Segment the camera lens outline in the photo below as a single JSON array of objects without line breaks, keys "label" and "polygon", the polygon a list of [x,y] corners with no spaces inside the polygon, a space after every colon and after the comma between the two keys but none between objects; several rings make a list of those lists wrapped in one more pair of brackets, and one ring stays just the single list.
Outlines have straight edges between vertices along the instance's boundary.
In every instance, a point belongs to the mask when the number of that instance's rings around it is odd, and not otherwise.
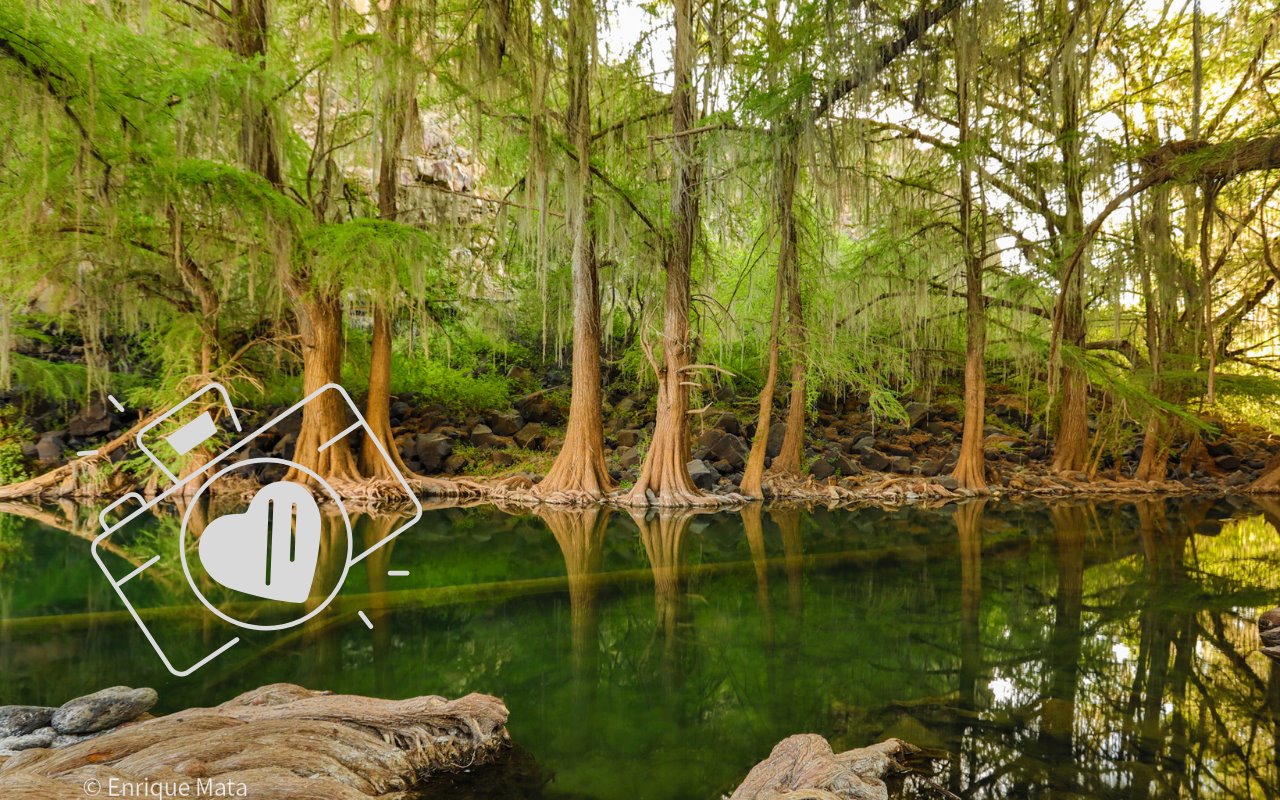
[{"label": "camera lens outline", "polygon": [[[313,471],[292,461],[273,457],[260,457],[241,461],[224,467],[204,482],[194,494],[183,517],[179,544],[181,564],[189,585],[202,604],[219,618],[238,627],[260,631],[271,631],[288,629],[308,621],[326,608],[338,594],[344,584],[351,566],[354,535],[349,517],[341,498],[327,482]],[[347,551],[341,575],[328,596],[319,605],[303,616],[283,623],[267,625],[246,622],[226,614],[204,596],[193,577],[188,563],[186,542],[190,517],[201,495],[218,479],[228,472],[256,464],[275,464],[299,471],[316,481],[327,493],[337,506],[345,526]]]}]

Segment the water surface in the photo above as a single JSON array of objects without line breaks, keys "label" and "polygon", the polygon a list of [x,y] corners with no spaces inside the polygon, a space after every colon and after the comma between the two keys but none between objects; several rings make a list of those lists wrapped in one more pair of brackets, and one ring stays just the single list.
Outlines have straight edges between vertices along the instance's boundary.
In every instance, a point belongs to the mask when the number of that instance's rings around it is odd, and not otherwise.
[{"label": "water surface", "polygon": [[[89,556],[93,511],[68,505],[29,516],[0,513],[0,703],[49,703],[114,684],[155,686],[164,711],[216,703],[266,682],[285,681],[341,692],[393,697],[487,691],[506,700],[518,753],[505,764],[438,788],[437,796],[614,800],[708,798],[730,790],[779,739],[796,732],[820,732],[842,750],[894,735],[935,750],[944,758],[937,781],[963,797],[1276,797],[1280,752],[1280,671],[1257,653],[1256,615],[1280,602],[1280,505],[1261,507],[1240,501],[1182,500],[1059,504],[988,502],[934,509],[776,510],[646,517],[604,511],[510,514],[490,508],[430,510],[419,524],[352,571],[338,600],[302,629],[255,635],[187,679],[165,671]],[[216,642],[179,574],[143,587],[167,631],[193,657]],[[392,520],[357,519],[356,536],[374,540]],[[177,535],[173,517],[146,523],[156,542]]]}]

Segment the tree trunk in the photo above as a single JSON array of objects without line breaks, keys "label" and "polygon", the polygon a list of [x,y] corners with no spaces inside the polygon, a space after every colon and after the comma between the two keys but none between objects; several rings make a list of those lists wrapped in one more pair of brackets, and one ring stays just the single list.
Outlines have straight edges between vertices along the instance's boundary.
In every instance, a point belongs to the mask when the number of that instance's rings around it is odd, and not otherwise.
[{"label": "tree trunk", "polygon": [[779,251],[768,347],[768,361],[765,384],[759,396],[759,408],[756,428],[739,491],[748,498],[763,499],[763,477],[780,361],[780,334],[783,300],[790,280],[789,276],[797,267],[797,239],[794,222],[794,194],[798,169],[795,136],[789,136],[781,145],[775,165],[775,188],[779,229]]},{"label": "tree trunk", "polygon": [[[1058,430],[1052,467],[1057,472],[1083,471],[1087,462],[1089,439],[1087,416],[1088,378],[1076,361],[1083,352],[1086,334],[1083,282],[1084,264],[1080,263],[1067,270],[1065,261],[1061,264],[1064,301],[1061,318],[1061,338],[1072,350],[1061,367],[1061,392]],[[1058,131],[1066,208],[1064,226],[1058,251],[1060,256],[1073,253],[1084,232],[1083,169],[1080,151],[1078,37],[1080,22],[1072,13],[1066,0],[1058,0],[1059,21],[1069,30],[1060,52],[1059,74],[1061,101],[1061,123]]]},{"label": "tree trunk", "polygon": [[362,475],[371,478],[387,479],[395,477],[391,467],[379,452],[374,437],[381,442],[392,462],[401,475],[406,477],[412,474],[405,464],[395,444],[389,413],[392,363],[392,328],[391,313],[380,303],[374,311],[368,392],[366,400],[365,417],[373,436],[366,436],[362,444],[360,459]]},{"label": "tree trunk", "polygon": [[675,0],[674,86],[672,100],[674,170],[672,177],[672,234],[667,253],[662,358],[661,365],[650,354],[650,361],[657,377],[656,419],[653,437],[638,480],[626,499],[631,503],[678,506],[706,504],[710,500],[695,487],[687,468],[690,453],[688,375],[689,371],[689,318],[691,267],[694,236],[698,221],[697,163],[694,152],[694,137],[687,132],[692,128],[694,109],[692,76],[694,54],[692,0]]},{"label": "tree trunk", "polygon": [[[269,106],[258,98],[254,87],[246,86],[242,99],[240,145],[240,153],[245,166],[277,187],[283,186],[283,176],[277,149],[275,125]],[[246,61],[256,61],[261,69],[265,70],[267,49],[268,21],[267,0],[232,0],[230,10],[232,25],[229,45],[235,54]]]},{"label": "tree trunk", "polygon": [[[362,444],[360,464],[363,475],[370,478],[389,479],[395,477],[392,468],[378,451],[377,442],[381,443],[396,470],[406,477],[411,474],[396,446],[389,415],[393,351],[393,298],[375,298],[374,305],[369,381],[365,409],[365,417],[372,435],[366,437]],[[406,126],[406,115],[411,105],[402,83],[403,65],[392,59],[383,66],[390,74],[384,76],[382,117],[379,122],[379,151],[377,181],[377,195],[380,218],[394,221],[398,216],[398,160]],[[391,0],[385,11],[379,14],[379,26],[389,49],[394,50],[400,46],[400,12],[398,0]]]},{"label": "tree trunk", "polygon": [[564,443],[551,469],[533,491],[544,500],[561,499],[570,501],[601,499],[614,488],[604,461],[600,351],[601,334],[599,284],[591,216],[592,200],[590,162],[591,130],[590,103],[591,56],[597,27],[591,0],[572,0],[569,13],[568,42],[569,109],[566,118],[567,133],[576,155],[576,175],[570,180],[567,193],[569,200],[568,218],[572,247],[573,313],[573,350],[571,404]]},{"label": "tree trunk", "polygon": [[960,170],[960,224],[965,265],[966,295],[966,347],[963,432],[959,456],[951,474],[961,488],[982,492],[988,490],[985,475],[985,359],[986,325],[983,286],[985,237],[975,249],[972,214],[973,210],[972,173],[969,152],[970,128],[971,44],[968,30],[961,30],[957,36],[957,102],[961,159]]},{"label": "tree trunk", "polygon": [[800,292],[798,263],[789,272],[786,284],[788,312],[788,348],[791,358],[791,386],[787,412],[785,433],[778,456],[772,461],[771,472],[780,475],[799,475],[803,467],[807,395],[806,383],[807,367],[806,355],[807,347],[807,329],[803,314],[803,305]]},{"label": "tree trunk", "polygon": [[[321,446],[331,441],[352,423],[345,404],[335,391],[327,391],[305,406],[293,460],[324,478],[355,480],[360,475],[346,436],[320,450]],[[310,293],[298,294],[296,284],[294,302],[298,311],[302,340],[305,397],[326,384],[340,382],[344,337],[341,302],[336,296]],[[307,483],[306,478],[292,469],[286,479]]]}]

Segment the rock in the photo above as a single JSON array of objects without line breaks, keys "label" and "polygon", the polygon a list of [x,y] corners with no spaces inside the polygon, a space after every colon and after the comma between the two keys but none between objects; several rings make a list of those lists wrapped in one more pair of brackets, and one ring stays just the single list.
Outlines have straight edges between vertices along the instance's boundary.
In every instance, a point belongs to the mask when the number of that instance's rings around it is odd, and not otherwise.
[{"label": "rock", "polygon": [[942,471],[943,463],[943,459],[931,458],[922,462],[920,466],[920,474],[927,477],[937,476]]},{"label": "rock", "polygon": [[542,432],[542,427],[540,423],[527,423],[517,431],[514,436],[514,440],[521,448],[531,450],[539,450],[544,448],[546,439]]},{"label": "rock", "polygon": [[398,424],[402,423],[411,416],[412,410],[408,403],[401,401],[395,401],[390,404],[389,414],[392,422]]},{"label": "rock", "polygon": [[1280,646],[1280,628],[1271,628],[1266,630],[1260,631],[1260,638],[1263,644],[1267,646]]},{"label": "rock", "polygon": [[1227,486],[1241,486],[1251,483],[1254,479],[1251,474],[1244,472],[1234,472],[1222,482]]},{"label": "rock", "polygon": [[692,480],[701,490],[708,491],[714,488],[719,478],[719,474],[702,460],[698,459],[693,459],[686,465]]},{"label": "rock", "polygon": [[742,436],[741,422],[736,415],[730,412],[726,412],[721,414],[715,423],[715,428],[732,435],[737,436]]},{"label": "rock", "polygon": [[875,437],[870,435],[865,435],[855,441],[851,448],[851,452],[860,453],[874,449],[876,445]]},{"label": "rock", "polygon": [[912,470],[912,463],[910,459],[904,456],[899,456],[890,459],[890,467],[891,471],[901,474],[909,474]]},{"label": "rock", "polygon": [[825,458],[820,458],[812,463],[809,468],[809,472],[817,481],[823,481],[835,474],[836,468]]},{"label": "rock", "polygon": [[839,474],[846,477],[860,474],[862,471],[861,467],[854,461],[848,457],[842,454],[836,454],[836,456],[831,460]]},{"label": "rock", "polygon": [[430,433],[428,434],[420,434],[414,437],[414,453],[425,469],[433,472],[439,470],[453,453],[454,443],[449,437],[438,433]]},{"label": "rock", "polygon": [[771,424],[766,446],[766,455],[770,458],[774,458],[780,453],[782,444],[785,437],[785,424]]},{"label": "rock", "polygon": [[625,470],[635,466],[640,462],[640,454],[638,448],[627,446],[620,446],[614,453],[620,468]]},{"label": "rock", "polygon": [[1241,466],[1241,460],[1238,456],[1229,453],[1215,457],[1214,461],[1218,468],[1224,471],[1233,471],[1238,470]]},{"label": "rock", "polygon": [[914,455],[914,449],[905,445],[893,442],[880,442],[877,449],[886,454],[892,456],[910,457]]},{"label": "rock", "polygon": [[504,450],[494,450],[489,456],[491,462],[495,467],[503,468],[512,466],[515,462],[515,458],[508,452]]},{"label": "rock", "polygon": [[910,402],[905,405],[905,410],[908,416],[909,422],[909,427],[915,428],[924,422],[929,412],[929,406],[921,402]]},{"label": "rock", "polygon": [[69,734],[91,733],[119,725],[134,719],[154,706],[158,698],[154,689],[148,688],[133,689],[122,685],[99,691],[67,702],[52,714],[52,726],[58,733]]},{"label": "rock", "polygon": [[51,747],[57,735],[56,731],[51,727],[43,727],[27,734],[0,739],[0,751],[16,752],[30,749]]},{"label": "rock", "polygon": [[954,491],[959,488],[958,481],[953,477],[949,475],[943,475],[934,478],[932,482],[937,485],[945,489]]},{"label": "rock", "polygon": [[67,427],[70,436],[81,438],[99,435],[111,430],[113,423],[110,414],[103,403],[93,403],[70,420]]},{"label": "rock", "polygon": [[1231,441],[1224,439],[1219,440],[1206,444],[1206,449],[1210,456],[1216,457],[1223,456],[1233,456],[1238,454]]},{"label": "rock", "polygon": [[449,474],[458,474],[466,465],[466,459],[462,456],[458,454],[452,454],[444,462],[442,466],[442,471]]},{"label": "rock", "polygon": [[547,397],[546,392],[537,392],[516,402],[516,408],[524,420],[549,424],[558,424],[564,421],[565,417],[564,411]]},{"label": "rock", "polygon": [[701,434],[694,448],[694,459],[725,460],[735,469],[743,467],[748,451],[746,446],[742,439],[735,435],[729,434],[717,429],[708,429]]},{"label": "rock", "polygon": [[513,365],[508,371],[506,375],[507,379],[518,384],[528,384],[533,382],[534,378],[532,371],[525,367],[517,365]]},{"label": "rock", "polygon": [[1280,627],[1280,608],[1274,608],[1260,614],[1257,625],[1260,631],[1265,631],[1274,628]]},{"label": "rock", "polygon": [[620,446],[631,447],[635,447],[639,442],[642,435],[641,431],[633,429],[625,429],[617,432],[615,438]]},{"label": "rock", "polygon": [[0,706],[0,738],[5,738],[24,735],[49,725],[53,714],[57,710],[51,707],[14,705]]},{"label": "rock", "polygon": [[503,412],[489,412],[485,418],[488,425],[493,433],[502,436],[512,436],[524,427],[525,422],[517,411],[505,411]]},{"label": "rock", "polygon": [[474,426],[470,433],[470,443],[478,447],[489,448],[502,448],[509,447],[514,444],[514,440],[508,437],[495,434],[490,427],[482,423]]},{"label": "rock", "polygon": [[63,451],[66,449],[66,444],[61,438],[50,434],[46,434],[38,440],[36,447],[36,454],[38,459],[43,462],[52,463],[61,460]]},{"label": "rock", "polygon": [[889,459],[885,455],[874,449],[869,449],[859,455],[862,466],[873,471],[886,471],[890,465]]}]

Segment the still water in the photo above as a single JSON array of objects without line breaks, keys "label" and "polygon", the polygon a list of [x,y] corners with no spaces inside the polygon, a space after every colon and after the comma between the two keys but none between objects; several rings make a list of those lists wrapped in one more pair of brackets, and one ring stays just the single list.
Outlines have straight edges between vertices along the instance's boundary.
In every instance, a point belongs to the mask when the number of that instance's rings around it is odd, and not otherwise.
[{"label": "still water", "polygon": [[[1257,652],[1256,616],[1280,602],[1280,504],[1186,500],[1042,504],[993,502],[934,508],[827,510],[780,509],[636,518],[624,512],[505,513],[489,507],[439,509],[352,571],[338,600],[303,628],[255,636],[186,679],[165,671],[90,557],[93,510],[73,506],[0,512],[0,703],[58,703],[116,683],[158,688],[161,712],[216,703],[260,684],[283,681],[340,692],[393,697],[482,691],[503,697],[511,711],[510,732],[519,749],[505,764],[435,789],[431,796],[615,800],[709,798],[730,790],[779,739],[797,732],[823,733],[839,751],[894,735],[936,751],[942,759],[936,780],[964,798],[1275,797],[1280,773],[1280,671]],[[180,575],[149,590],[192,656],[219,642],[188,614],[194,602]],[[393,520],[356,519],[357,536],[377,537]],[[156,542],[176,535],[172,518],[148,523]]]}]

